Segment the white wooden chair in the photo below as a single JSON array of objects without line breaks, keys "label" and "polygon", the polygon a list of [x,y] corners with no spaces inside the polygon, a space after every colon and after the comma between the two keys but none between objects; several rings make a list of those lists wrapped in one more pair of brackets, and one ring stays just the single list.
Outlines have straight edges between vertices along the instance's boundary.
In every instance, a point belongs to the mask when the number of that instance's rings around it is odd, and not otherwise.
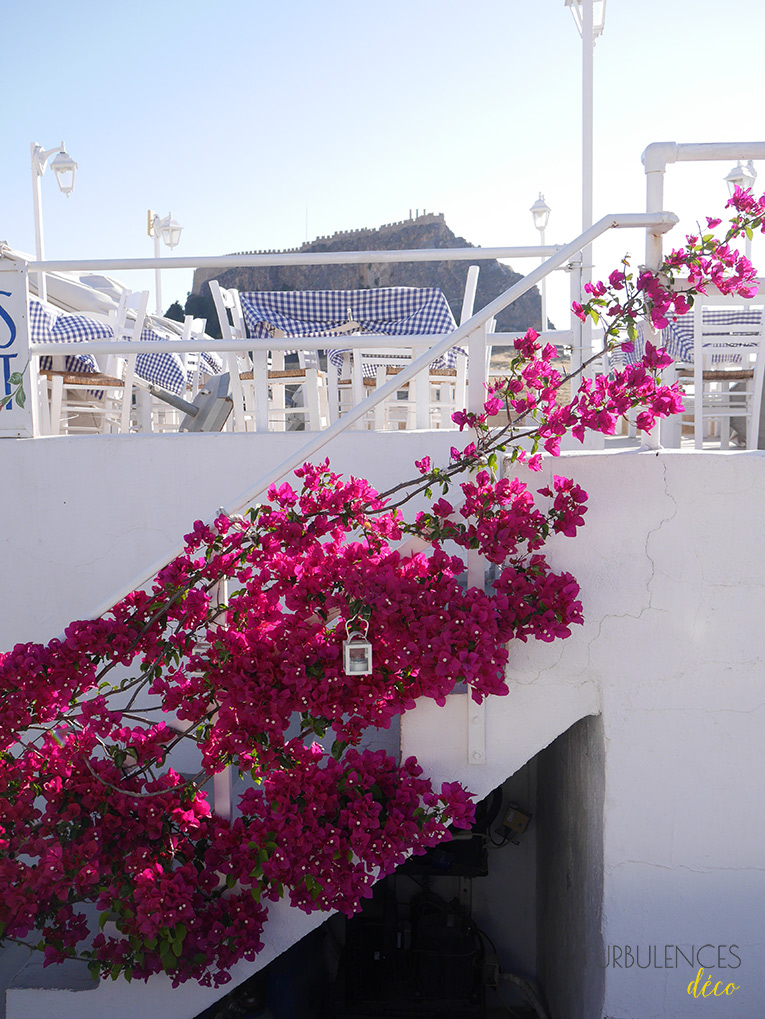
[{"label": "white wooden chair", "polygon": [[[692,370],[680,371],[679,376],[687,388],[683,402],[687,413],[692,414],[695,449],[702,449],[705,440],[717,440],[721,449],[730,448],[731,435],[738,442],[744,441],[747,449],[757,449],[765,365],[765,310],[761,297],[745,301],[720,295],[696,298],[693,311],[694,334],[693,339],[694,361]],[[691,383],[693,388],[692,393],[687,389]]]},{"label": "white wooden chair", "polygon": [[[184,413],[160,398],[142,390],[136,393],[136,399],[145,408],[150,406],[150,419],[144,430],[150,430],[156,433],[175,432],[179,430]],[[187,391],[177,394],[191,403],[199,391],[202,379],[208,374],[202,352],[187,352],[180,353],[183,374],[187,382]],[[184,317],[181,333],[177,338],[183,341],[205,336],[206,320],[188,315]],[[144,409],[144,416],[149,416]]]},{"label": "white wooden chair", "polygon": [[[326,374],[319,370],[317,357],[309,358],[299,352],[299,367],[286,368],[283,350],[270,352],[262,347],[262,341],[252,341],[261,347],[250,352],[223,352],[224,361],[231,376],[231,390],[234,403],[233,422],[235,430],[267,431],[270,425],[275,430],[285,431],[294,417],[302,417],[306,430],[319,431],[329,423]],[[247,339],[247,332],[238,291],[221,287],[217,280],[209,283],[221,329],[223,341]],[[288,406],[288,394],[292,402]]]},{"label": "white wooden chair", "polygon": [[[356,424],[357,428],[387,429],[414,428],[427,429],[452,427],[451,416],[453,412],[466,406],[467,373],[467,357],[458,353],[455,368],[428,368],[376,407]],[[396,348],[354,349],[345,361],[343,376],[334,383],[331,404],[341,414],[347,409],[349,396],[352,405],[358,403],[401,371],[402,363],[417,358],[439,339],[440,336],[423,337],[423,342],[411,348]],[[472,317],[479,270],[477,265],[469,266],[460,317],[460,325]],[[366,365],[374,365],[374,376],[364,369]]]},{"label": "white wooden chair", "polygon": [[[50,397],[49,411],[43,415],[43,422],[48,425],[50,434],[129,431],[131,427],[134,376],[136,356],[108,355],[105,372],[94,373],[61,369],[45,369],[40,372],[41,378],[47,379]],[[148,290],[135,294],[126,289],[122,294],[111,323],[115,339],[138,339],[145,319],[149,295]]]}]

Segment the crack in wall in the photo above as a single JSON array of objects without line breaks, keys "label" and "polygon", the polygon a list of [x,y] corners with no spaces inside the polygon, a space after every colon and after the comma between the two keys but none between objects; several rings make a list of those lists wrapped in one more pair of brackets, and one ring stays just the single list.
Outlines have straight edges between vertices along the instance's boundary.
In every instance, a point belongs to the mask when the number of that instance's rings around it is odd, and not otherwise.
[{"label": "crack in wall", "polygon": [[665,458],[661,462],[664,493],[665,498],[671,503],[673,510],[669,515],[665,516],[653,527],[646,532],[644,546],[644,554],[650,569],[649,575],[645,583],[647,603],[637,614],[633,612],[615,613],[606,613],[596,622],[596,632],[587,642],[587,669],[592,670],[592,648],[601,638],[604,625],[607,621],[622,619],[631,619],[639,622],[648,611],[660,612],[665,615],[667,610],[655,608],[653,604],[653,595],[651,589],[657,575],[657,563],[648,548],[652,538],[677,516],[679,511],[677,501],[670,492],[667,473],[667,462]]}]

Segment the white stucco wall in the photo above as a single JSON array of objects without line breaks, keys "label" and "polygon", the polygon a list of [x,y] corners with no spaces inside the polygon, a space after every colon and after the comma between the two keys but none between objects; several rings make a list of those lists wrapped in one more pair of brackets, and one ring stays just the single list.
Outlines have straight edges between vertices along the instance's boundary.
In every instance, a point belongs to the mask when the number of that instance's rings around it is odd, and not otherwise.
[{"label": "white stucco wall", "polygon": [[[490,790],[501,772],[512,773],[526,754],[545,745],[582,715],[602,711],[606,749],[606,791],[604,817],[604,944],[621,947],[620,966],[607,968],[604,1015],[616,1019],[681,1019],[702,1013],[715,1019],[746,1019],[765,1014],[765,814],[762,805],[765,631],[765,534],[761,509],[765,495],[765,457],[761,454],[671,453],[604,454],[562,459],[547,467],[575,478],[590,494],[587,524],[576,541],[556,537],[550,548],[552,563],[571,571],[580,581],[587,623],[564,643],[519,645],[511,656],[511,695],[491,703],[487,723],[489,747],[486,768],[467,764],[465,700],[456,698],[442,710],[427,704],[404,719],[403,746],[439,777],[461,778],[480,795]],[[675,963],[674,945],[686,951],[709,944],[723,947],[719,959],[736,966],[730,945],[742,961],[736,969],[714,967],[713,980],[740,987],[726,998],[691,999],[686,990],[699,968]],[[641,947],[641,966],[658,950],[659,966],[623,968],[625,946]],[[670,946],[671,969],[665,966],[665,946]],[[701,960],[713,961],[707,948]]]},{"label": "white stucco wall", "polygon": [[[547,469],[570,474],[591,494],[587,525],[577,540],[555,538],[550,558],[580,580],[587,622],[568,641],[514,647],[511,662],[511,694],[492,702],[487,713],[488,763],[480,768],[466,764],[467,703],[453,697],[443,710],[427,704],[404,718],[403,749],[416,754],[437,780],[463,779],[478,795],[487,793],[583,715],[602,714],[606,751],[605,777],[603,938],[606,945],[651,947],[736,946],[742,966],[715,975],[741,988],[726,999],[691,1000],[685,990],[696,971],[685,968],[607,968],[604,1015],[618,1019],[680,1019],[701,1013],[716,1019],[751,1019],[765,1011],[765,820],[760,793],[763,758],[765,611],[762,577],[765,543],[761,512],[765,491],[765,456],[757,453],[588,454],[555,461]],[[0,468],[6,481],[1,545],[5,577],[0,647],[21,639],[45,639],[90,608],[175,541],[196,517],[207,516],[245,487],[300,437],[268,435],[268,446],[248,435],[85,438],[0,442]],[[333,464],[381,483],[401,477],[401,464],[450,445],[454,436],[354,434],[344,437],[333,452]],[[172,994],[159,1010],[165,1017],[191,1015]],[[50,1011],[28,1002],[21,1015],[64,1015],[59,1002]],[[124,1015],[136,1014],[136,1000],[127,995]],[[110,1000],[108,1012],[115,1019],[124,1013]],[[545,474],[531,477],[535,488],[545,483]]]}]

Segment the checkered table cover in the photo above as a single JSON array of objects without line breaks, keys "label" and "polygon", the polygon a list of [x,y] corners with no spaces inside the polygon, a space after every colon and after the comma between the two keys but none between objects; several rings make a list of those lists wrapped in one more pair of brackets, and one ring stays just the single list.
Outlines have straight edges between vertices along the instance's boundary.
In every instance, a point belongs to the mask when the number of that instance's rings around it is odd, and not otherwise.
[{"label": "checkered table cover", "polygon": [[[29,302],[29,330],[30,340],[34,342],[61,342],[100,338],[113,338],[113,332],[104,324],[80,315],[58,315],[55,311],[32,297]],[[98,371],[97,363],[91,354],[65,355],[65,371],[92,373]],[[40,360],[40,370],[51,370],[53,361],[51,356],[42,356]]]},{"label": "checkered table cover", "polygon": [[[282,330],[286,336],[310,337],[340,335],[337,330],[351,319],[359,323],[359,332],[364,334],[395,335],[441,335],[453,331],[457,326],[441,289],[396,287],[364,290],[248,292],[239,294],[243,312],[251,337],[269,339],[274,328]],[[455,368],[458,351],[453,349],[432,363],[435,368]],[[329,350],[329,361],[340,373],[344,353],[353,348]],[[376,368],[375,363],[364,363],[364,374],[374,378]],[[402,362],[408,360],[402,353]]]},{"label": "checkered table cover", "polygon": [[[655,345],[664,347],[673,360],[684,363],[693,363],[694,339],[694,315],[689,313],[668,325],[662,332],[659,340],[652,340]],[[750,334],[754,337],[758,336],[763,312],[761,308],[723,309],[705,309],[703,313],[705,323],[720,326],[720,336],[727,335],[726,327],[752,324],[751,333],[736,333],[736,341],[731,346],[742,347],[741,337]],[[638,338],[633,352],[625,353],[617,347],[610,355],[611,364],[616,367],[638,362],[644,353],[647,329],[642,323],[638,327]],[[728,360],[721,354],[712,356],[712,363]]]},{"label": "checkered table cover", "polygon": [[[177,395],[184,395],[188,386],[193,382],[194,369],[189,367],[185,373],[182,355],[170,352],[144,353],[136,355],[135,372],[142,379],[155,384]],[[223,368],[223,361],[217,354],[204,352],[201,355],[201,368],[207,374],[220,374]],[[172,338],[167,334],[161,332],[145,324],[139,339],[150,342]]]},{"label": "checkered table cover", "polygon": [[[94,339],[114,339],[114,330],[110,325],[81,314],[63,314],[33,298],[29,301],[29,321],[30,337],[31,341],[52,342],[84,341]],[[171,352],[155,353],[143,353],[136,356],[136,375],[145,381],[151,382],[179,395],[183,395],[193,379],[193,368],[184,373],[183,356]],[[65,367],[67,371],[91,373],[100,371],[93,355],[85,353],[65,356]],[[219,374],[223,369],[223,362],[216,353],[206,352],[201,354],[201,367],[206,374]],[[146,324],[141,333],[141,340],[154,341],[171,338],[168,334],[156,330]],[[41,356],[40,369],[50,369],[52,365],[52,356]]]}]

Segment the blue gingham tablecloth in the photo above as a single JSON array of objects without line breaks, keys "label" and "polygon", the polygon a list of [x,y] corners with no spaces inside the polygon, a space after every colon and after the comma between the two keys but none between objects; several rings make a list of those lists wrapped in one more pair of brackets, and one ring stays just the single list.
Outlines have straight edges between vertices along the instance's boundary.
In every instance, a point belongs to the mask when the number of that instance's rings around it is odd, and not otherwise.
[{"label": "blue gingham tablecloth", "polygon": [[[763,313],[761,308],[724,309],[704,308],[702,312],[706,324],[720,326],[719,336],[723,337],[729,334],[729,326],[752,325],[751,331],[737,332],[730,345],[738,347],[745,345],[745,335],[752,335],[754,345],[759,332]],[[690,312],[668,325],[659,336],[651,339],[655,346],[663,346],[674,361],[690,364],[694,362],[694,314]],[[642,357],[645,349],[646,334],[650,337],[650,332],[642,322],[638,327],[638,336],[633,353],[626,353],[618,347],[610,354],[611,364],[616,367],[638,362]],[[723,354],[712,356],[712,362],[726,360]]]},{"label": "blue gingham tablecloth", "polygon": [[[183,356],[170,352],[142,353],[136,356],[135,370],[138,377],[148,382],[152,382],[177,395],[185,394],[187,387],[193,382],[194,368],[184,371]],[[223,369],[222,359],[215,353],[202,352],[200,356],[202,371],[209,375],[220,374]],[[141,341],[157,341],[173,338],[145,324],[140,337]]]},{"label": "blue gingham tablecloth", "polygon": [[[29,300],[29,328],[30,340],[34,342],[60,342],[102,338],[113,339],[113,331],[103,323],[77,315],[58,315],[53,309],[34,299]],[[70,354],[65,356],[65,371],[92,373],[98,371],[97,363],[92,355],[84,353],[75,355]],[[45,370],[52,369],[52,357],[47,355],[40,358],[40,369]]]},{"label": "blue gingham tablecloth", "polygon": [[[240,293],[243,314],[251,337],[264,339],[272,337],[274,329],[280,329],[286,336],[307,337],[342,335],[337,330],[351,321],[358,322],[358,333],[386,335],[441,335],[453,331],[457,326],[441,289],[397,287],[364,290],[248,292]],[[455,368],[458,351],[453,349],[432,363],[435,368]],[[330,350],[327,358],[340,372],[344,356],[352,347]],[[374,361],[364,364],[364,374],[373,378],[376,371]],[[402,353],[402,362],[410,360]]]},{"label": "blue gingham tablecloth", "polygon": [[[32,297],[29,303],[30,340],[44,342],[74,342],[99,339],[114,339],[114,330],[110,325],[82,314],[62,314]],[[151,382],[179,395],[183,395],[193,379],[194,368],[184,372],[184,364],[182,355],[169,352],[155,353],[141,353],[136,356],[135,374],[144,381]],[[95,358],[90,353],[65,355],[65,367],[67,371],[90,373],[98,372],[99,368]],[[213,352],[203,352],[201,356],[201,368],[207,374],[219,374],[224,367],[221,358]],[[141,333],[141,340],[156,341],[171,338],[168,334],[156,330],[146,324]],[[52,356],[41,356],[40,369],[52,368]]]}]

